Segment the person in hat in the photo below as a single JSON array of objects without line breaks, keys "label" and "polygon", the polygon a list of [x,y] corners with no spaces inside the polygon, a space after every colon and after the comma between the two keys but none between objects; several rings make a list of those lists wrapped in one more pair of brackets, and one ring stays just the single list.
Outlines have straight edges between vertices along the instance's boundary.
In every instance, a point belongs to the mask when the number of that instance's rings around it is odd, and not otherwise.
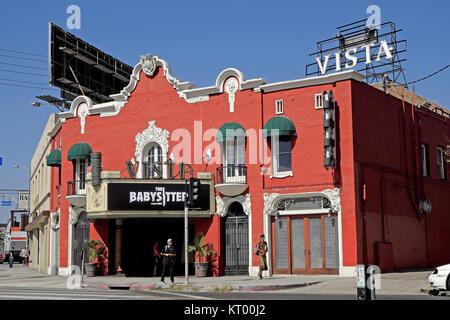
[{"label": "person in hat", "polygon": [[169,269],[170,278],[172,283],[174,283],[174,272],[175,262],[176,252],[172,242],[172,239],[168,239],[167,244],[163,249],[161,253],[163,257],[163,265],[161,277],[161,283],[165,283],[164,280],[167,268],[168,269]]},{"label": "person in hat", "polygon": [[265,237],[264,234],[261,234],[260,236],[260,240],[257,245],[257,249],[258,253],[260,266],[259,269],[259,278],[262,279],[262,273],[263,271],[268,269],[267,266],[267,262],[266,255],[268,250],[267,247],[267,243],[268,242],[264,241]]}]

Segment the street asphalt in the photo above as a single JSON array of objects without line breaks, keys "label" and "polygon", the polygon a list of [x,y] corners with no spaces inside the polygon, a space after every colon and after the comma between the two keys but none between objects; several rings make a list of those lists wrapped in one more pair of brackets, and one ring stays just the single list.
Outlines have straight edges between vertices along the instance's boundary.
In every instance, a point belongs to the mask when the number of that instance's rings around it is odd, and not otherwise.
[{"label": "street asphalt", "polygon": [[[32,300],[36,299],[53,300],[214,300],[341,300],[356,300],[356,279],[336,276],[309,275],[283,276],[276,275],[259,280],[255,277],[244,276],[199,278],[191,277],[189,286],[184,285],[184,277],[175,277],[175,285],[167,284],[161,285],[158,278],[130,278],[123,276],[93,277],[84,278],[84,282],[80,289],[68,289],[68,277],[46,275],[15,263],[13,268],[9,269],[7,264],[0,264],[0,299],[16,300],[23,299]],[[450,296],[431,296],[427,294],[428,286],[427,280],[430,270],[418,270],[407,272],[381,274],[381,287],[377,291],[377,300],[445,300],[450,301]]]}]

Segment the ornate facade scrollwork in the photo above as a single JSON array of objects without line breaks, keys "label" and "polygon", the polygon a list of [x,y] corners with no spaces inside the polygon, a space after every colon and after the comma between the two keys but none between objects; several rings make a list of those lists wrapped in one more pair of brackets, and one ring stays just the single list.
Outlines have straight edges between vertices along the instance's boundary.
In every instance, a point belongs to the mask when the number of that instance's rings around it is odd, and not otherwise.
[{"label": "ornate facade scrollwork", "polygon": [[333,212],[340,212],[341,208],[341,206],[340,201],[341,203],[340,194],[340,190],[339,188],[335,188],[333,189],[328,189],[321,191],[330,201],[331,203],[331,208]]},{"label": "ornate facade scrollwork", "polygon": [[147,55],[140,56],[140,60],[142,65],[142,69],[147,76],[149,77],[153,76],[155,71],[156,71],[156,62],[154,57],[150,54],[145,54]]},{"label": "ornate facade scrollwork", "polygon": [[264,193],[264,214],[271,215],[274,211],[281,210],[286,210],[295,198],[304,198],[308,199],[316,205],[324,209],[328,209],[332,212],[340,213],[341,208],[340,201],[340,188],[335,188],[333,189],[328,189],[321,191],[313,193],[308,193],[288,194],[268,193]]},{"label": "ornate facade scrollwork", "polygon": [[272,208],[274,201],[281,195],[277,193],[265,193],[263,194],[264,202],[264,213],[265,215],[269,215],[272,214]]},{"label": "ornate facade scrollwork", "polygon": [[75,207],[71,207],[71,209],[69,209],[69,224],[74,225],[78,223],[79,215],[85,211],[85,208]]},{"label": "ornate facade scrollwork", "polygon": [[141,159],[141,156],[146,145],[151,142],[155,142],[159,144],[164,154],[168,154],[169,144],[169,139],[170,133],[166,129],[162,129],[156,126],[155,121],[149,121],[148,124],[149,124],[148,128],[143,131],[142,133],[138,133],[135,138],[136,144],[135,156],[137,160]]},{"label": "ornate facade scrollwork", "polygon": [[225,212],[226,206],[226,205],[222,198],[220,196],[216,196],[216,214],[222,217],[224,217],[226,214],[226,210]]},{"label": "ornate facade scrollwork", "polygon": [[244,212],[247,216],[251,215],[251,196],[250,194],[246,194],[245,200],[243,204],[242,204]]}]

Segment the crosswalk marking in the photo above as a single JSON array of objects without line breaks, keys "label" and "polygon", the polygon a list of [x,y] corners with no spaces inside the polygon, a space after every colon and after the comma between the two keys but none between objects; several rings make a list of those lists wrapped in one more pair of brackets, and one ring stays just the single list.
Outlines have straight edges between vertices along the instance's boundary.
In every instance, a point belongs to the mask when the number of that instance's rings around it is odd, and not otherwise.
[{"label": "crosswalk marking", "polygon": [[76,289],[72,290],[60,288],[47,288],[25,287],[0,287],[0,299],[24,300],[22,299],[33,300],[37,299],[42,300],[151,300],[180,300],[193,299],[210,300],[215,298],[198,296],[185,293],[171,292],[159,292],[149,291],[144,293],[133,291],[116,291],[107,289],[103,290],[93,289]]}]

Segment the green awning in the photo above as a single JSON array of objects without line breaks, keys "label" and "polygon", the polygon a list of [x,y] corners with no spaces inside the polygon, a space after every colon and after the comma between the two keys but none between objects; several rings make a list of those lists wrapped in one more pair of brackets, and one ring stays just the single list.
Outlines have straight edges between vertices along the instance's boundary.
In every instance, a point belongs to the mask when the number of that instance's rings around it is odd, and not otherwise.
[{"label": "green awning", "polygon": [[92,148],[86,143],[77,143],[71,147],[68,153],[68,160],[85,159],[89,158],[91,153],[92,153]]},{"label": "green awning", "polygon": [[61,164],[61,151],[60,149],[56,149],[52,151],[49,154],[46,159],[47,166],[60,166]]},{"label": "green awning", "polygon": [[217,133],[216,137],[216,141],[221,142],[226,141],[230,141],[234,140],[238,137],[245,137],[245,128],[240,124],[236,122],[228,122],[220,127]]},{"label": "green awning", "polygon": [[292,120],[287,117],[283,116],[276,116],[267,121],[267,122],[264,127],[264,136],[267,137],[276,135],[283,136],[289,135],[290,136],[296,136],[296,129],[294,124]]}]

